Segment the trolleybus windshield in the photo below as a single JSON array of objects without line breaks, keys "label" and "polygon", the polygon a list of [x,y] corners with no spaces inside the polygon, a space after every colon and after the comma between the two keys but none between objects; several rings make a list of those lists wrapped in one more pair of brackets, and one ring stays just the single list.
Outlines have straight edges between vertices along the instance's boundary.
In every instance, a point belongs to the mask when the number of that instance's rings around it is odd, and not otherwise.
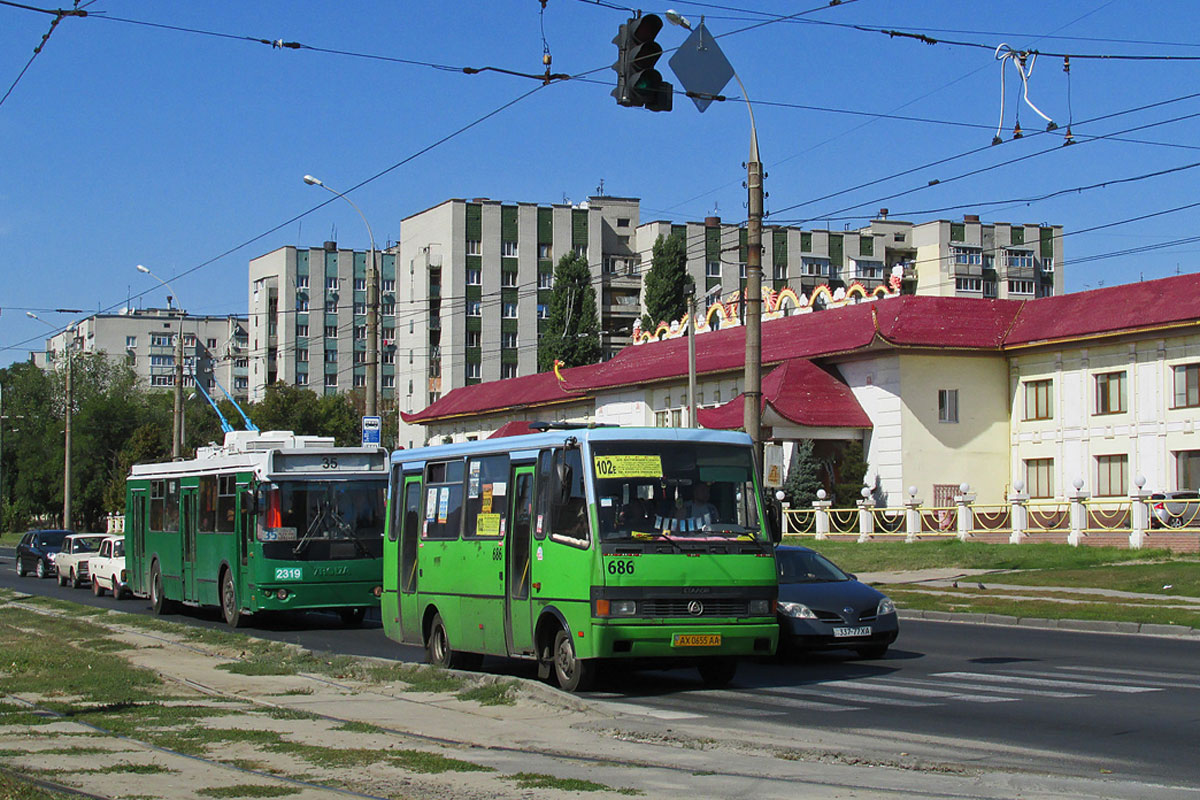
[{"label": "trolleybus windshield", "polygon": [[284,481],[278,482],[266,492],[264,513],[258,537],[262,544],[264,556],[271,559],[316,561],[334,559],[371,558],[381,557],[386,488],[377,481]]},{"label": "trolleybus windshield", "polygon": [[592,442],[592,461],[600,534],[603,541],[644,540],[659,537],[681,540],[724,538],[765,540],[758,521],[758,509],[750,449],[743,446],[709,443],[653,441],[649,442]]}]

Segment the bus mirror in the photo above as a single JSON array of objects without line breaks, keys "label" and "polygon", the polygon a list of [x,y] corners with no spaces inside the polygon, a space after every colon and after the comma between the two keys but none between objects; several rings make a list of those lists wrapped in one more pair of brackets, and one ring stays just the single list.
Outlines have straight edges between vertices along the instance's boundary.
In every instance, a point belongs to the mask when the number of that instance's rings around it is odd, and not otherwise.
[{"label": "bus mirror", "polygon": [[573,471],[571,466],[564,459],[556,464],[556,478],[558,482],[557,490],[558,504],[563,505],[570,499],[573,476]]},{"label": "bus mirror", "polygon": [[243,492],[242,507],[243,513],[248,513],[256,516],[258,508],[257,495],[253,489],[247,489]]},{"label": "bus mirror", "polygon": [[783,508],[781,503],[768,500],[767,503],[766,516],[769,538],[775,544],[781,543],[782,539],[782,514]]}]

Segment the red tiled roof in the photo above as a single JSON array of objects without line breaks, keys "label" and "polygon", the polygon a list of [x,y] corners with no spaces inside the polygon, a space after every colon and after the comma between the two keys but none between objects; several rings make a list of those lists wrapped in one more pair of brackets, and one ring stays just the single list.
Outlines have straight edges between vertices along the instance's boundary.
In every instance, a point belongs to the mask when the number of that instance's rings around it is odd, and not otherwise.
[{"label": "red tiled roof", "polygon": [[553,371],[456,388],[421,411],[412,413],[399,412],[406,424],[486,412],[496,412],[577,399],[584,396],[582,392],[568,388],[574,382],[579,382],[586,372],[595,369],[594,365],[561,370],[566,382],[558,382]]},{"label": "red tiled roof", "polygon": [[976,298],[904,296],[873,304],[880,336],[892,344],[904,346],[980,349],[997,349],[1002,346],[1006,335],[1023,305],[1021,301],[1005,300],[988,300]]},{"label": "red tiled roof", "polygon": [[1039,342],[1099,335],[1139,329],[1165,327],[1200,320],[1200,274],[1184,275],[1032,300],[1025,303],[1005,341],[1007,347],[1026,345]]},{"label": "red tiled roof", "polygon": [[[793,359],[778,366],[762,380],[762,407],[764,414],[769,407],[782,417],[799,425],[810,427],[843,427],[872,428],[872,422],[857,400],[849,387],[807,359]],[[718,408],[698,410],[697,419],[703,427],[717,429],[733,429],[743,427],[745,395],[743,394]]]},{"label": "red tiled roof", "polygon": [[525,420],[507,422],[486,438],[490,439],[521,435],[537,432],[530,427],[533,421]]}]

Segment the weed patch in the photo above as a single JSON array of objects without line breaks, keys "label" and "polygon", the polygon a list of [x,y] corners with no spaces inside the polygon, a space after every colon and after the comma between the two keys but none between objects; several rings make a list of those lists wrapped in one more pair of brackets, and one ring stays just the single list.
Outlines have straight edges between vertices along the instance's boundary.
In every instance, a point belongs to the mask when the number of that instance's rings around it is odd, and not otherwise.
[{"label": "weed patch", "polygon": [[465,690],[456,694],[457,699],[467,701],[475,701],[485,706],[508,705],[514,705],[516,701],[514,694],[516,687],[516,682],[499,682],[497,683],[482,684],[473,688]]},{"label": "weed patch", "polygon": [[285,786],[250,784],[243,784],[234,786],[216,787],[210,787],[197,790],[197,794],[205,797],[218,798],[245,798],[268,797],[279,797],[298,793],[299,789]]},{"label": "weed patch", "polygon": [[587,780],[570,778],[558,778],[552,775],[522,772],[512,775],[509,779],[514,780],[519,788],[548,789],[556,789],[564,791],[617,791],[612,788],[602,784]]},{"label": "weed patch", "polygon": [[446,757],[439,754],[413,750],[402,750],[388,752],[389,759],[394,765],[413,772],[432,774],[447,772],[494,772],[493,768],[458,759]]}]

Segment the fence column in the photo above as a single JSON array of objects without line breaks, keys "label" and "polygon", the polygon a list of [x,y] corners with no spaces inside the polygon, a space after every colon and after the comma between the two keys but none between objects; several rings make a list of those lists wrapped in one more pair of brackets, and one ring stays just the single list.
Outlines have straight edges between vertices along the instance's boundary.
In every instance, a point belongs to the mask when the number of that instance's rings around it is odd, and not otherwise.
[{"label": "fence column", "polygon": [[1085,502],[1091,495],[1083,489],[1084,484],[1082,479],[1077,478],[1074,482],[1072,491],[1069,496],[1070,504],[1070,532],[1068,536],[1068,544],[1079,547],[1088,523],[1088,512]]},{"label": "fence column", "polygon": [[922,502],[917,496],[917,486],[910,486],[908,490],[908,497],[905,501],[905,509],[906,543],[914,542],[922,529],[920,506]]},{"label": "fence column", "polygon": [[1018,480],[1013,485],[1013,489],[1008,498],[1011,505],[1011,516],[1012,528],[1010,539],[1010,544],[1020,544],[1025,538],[1028,525],[1028,511],[1027,504],[1030,496],[1024,491],[1025,486],[1023,481]]},{"label": "fence column", "polygon": [[858,510],[858,522],[860,531],[858,542],[863,543],[869,541],[871,536],[874,532],[874,514],[873,514],[875,503],[870,489],[865,486],[862,490],[863,499],[857,502]]},{"label": "fence column", "polygon": [[1150,493],[1144,489],[1146,481],[1145,477],[1139,474],[1135,479],[1135,489],[1130,493],[1131,506],[1130,515],[1131,529],[1129,543],[1130,549],[1141,549],[1145,543],[1146,530],[1149,526],[1149,506],[1147,502]]},{"label": "fence column", "polygon": [[976,498],[975,494],[970,492],[968,484],[964,483],[960,485],[960,493],[953,498],[957,508],[957,538],[962,541],[967,540],[973,527],[973,515],[972,504]]},{"label": "fence column", "polygon": [[814,510],[814,519],[815,539],[822,540],[827,538],[830,531],[829,510],[833,502],[825,499],[827,495],[824,489],[818,489],[817,493],[818,499],[812,503]]}]

